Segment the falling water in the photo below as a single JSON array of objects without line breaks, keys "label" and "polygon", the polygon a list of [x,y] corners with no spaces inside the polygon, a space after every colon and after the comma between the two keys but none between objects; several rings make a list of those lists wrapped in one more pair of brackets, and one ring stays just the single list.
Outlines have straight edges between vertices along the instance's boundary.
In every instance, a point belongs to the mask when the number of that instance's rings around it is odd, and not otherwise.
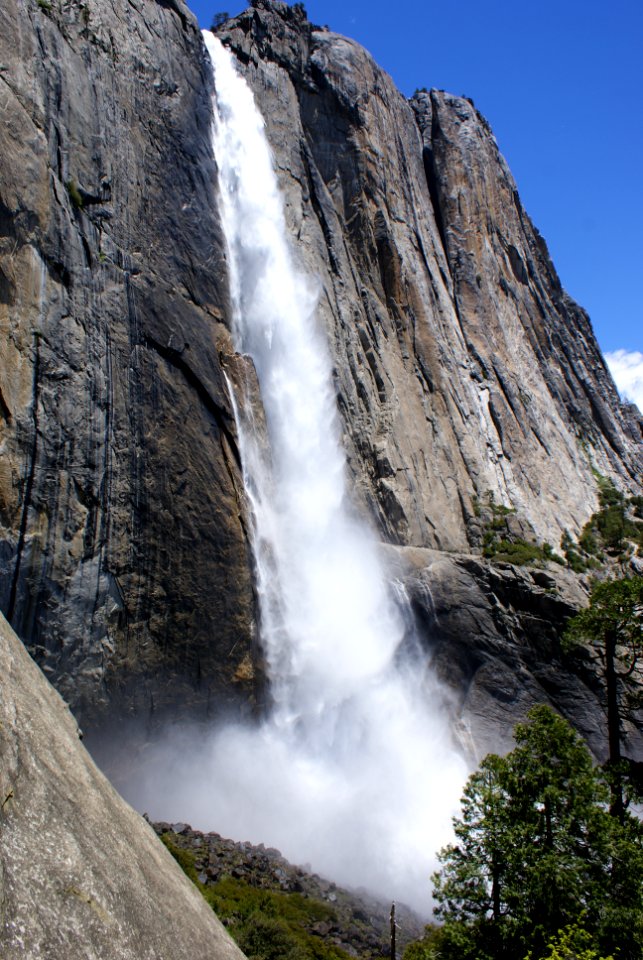
[{"label": "falling water", "polygon": [[435,851],[449,839],[450,823],[466,771],[451,746],[435,682],[417,655],[399,599],[385,577],[370,530],[356,516],[347,497],[345,459],[341,446],[328,349],[316,321],[317,288],[298,266],[288,238],[283,207],[261,118],[246,82],[237,74],[231,56],[210,32],[203,33],[215,72],[213,145],[219,171],[220,213],[227,242],[236,347],[254,360],[266,415],[270,452],[240,422],[241,448],[246,485],[254,513],[254,543],[261,608],[261,641],[268,662],[273,703],[270,717],[259,727],[220,729],[194,763],[184,756],[170,792],[177,814],[225,835],[278,846],[287,857],[341,882],[365,887],[385,897],[396,897],[427,913]]}]

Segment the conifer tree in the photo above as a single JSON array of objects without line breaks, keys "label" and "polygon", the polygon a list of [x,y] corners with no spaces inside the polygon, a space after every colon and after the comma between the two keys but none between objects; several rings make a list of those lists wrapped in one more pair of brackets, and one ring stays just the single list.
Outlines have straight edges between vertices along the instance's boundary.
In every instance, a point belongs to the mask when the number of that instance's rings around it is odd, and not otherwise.
[{"label": "conifer tree", "polygon": [[624,796],[624,776],[626,772],[621,750],[623,709],[623,685],[633,674],[643,659],[643,577],[638,576],[599,583],[592,589],[589,606],[570,621],[566,633],[567,645],[586,640],[597,652],[601,663],[605,689],[609,759],[609,775],[612,792],[612,813],[622,819],[627,805]]},{"label": "conifer tree", "polygon": [[440,852],[441,869],[434,877],[437,916],[445,922],[437,938],[435,955],[450,960],[517,960],[531,952],[533,960],[544,957],[548,944],[560,931],[584,918],[581,927],[595,949],[605,956],[619,949],[619,960],[640,960],[643,944],[643,835],[640,824],[626,814],[621,821],[608,814],[609,791],[600,770],[595,768],[583,741],[562,718],[543,705],[530,711],[528,722],[515,728],[516,748],[504,758],[490,754],[467,782],[462,802],[462,815],[453,821],[457,841]]}]

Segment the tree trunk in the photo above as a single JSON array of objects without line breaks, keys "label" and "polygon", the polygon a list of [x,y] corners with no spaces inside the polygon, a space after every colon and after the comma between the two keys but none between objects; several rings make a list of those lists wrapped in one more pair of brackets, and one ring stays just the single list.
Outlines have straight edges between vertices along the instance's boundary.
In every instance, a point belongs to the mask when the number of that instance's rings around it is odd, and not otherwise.
[{"label": "tree trunk", "polygon": [[493,912],[493,920],[497,923],[500,919],[500,872],[494,856],[494,859],[492,865],[492,890]]},{"label": "tree trunk", "polygon": [[621,760],[620,722],[618,698],[618,681],[616,669],[616,656],[617,636],[615,631],[608,631],[605,638],[605,664],[609,757],[611,800],[610,813],[622,821],[624,816],[623,785],[622,781]]}]

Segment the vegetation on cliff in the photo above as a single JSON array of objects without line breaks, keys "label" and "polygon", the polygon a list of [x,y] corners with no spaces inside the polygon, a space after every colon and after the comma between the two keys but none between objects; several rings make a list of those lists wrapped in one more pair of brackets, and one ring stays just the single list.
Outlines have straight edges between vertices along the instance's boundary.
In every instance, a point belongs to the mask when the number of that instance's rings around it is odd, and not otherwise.
[{"label": "vegetation on cliff", "polygon": [[490,489],[483,498],[474,498],[474,515],[482,522],[482,555],[491,560],[518,564],[540,564],[550,561],[566,565],[575,572],[582,573],[608,565],[627,562],[643,550],[643,496],[627,497],[609,480],[596,473],[598,490],[599,508],[584,525],[577,541],[566,530],[562,536],[558,554],[549,542],[539,543],[523,535],[526,527],[516,515],[516,510],[496,501]]},{"label": "vegetation on cliff", "polygon": [[193,881],[246,955],[251,960],[348,960],[349,953],[320,936],[319,931],[329,931],[336,918],[332,905],[297,893],[266,889],[252,885],[248,881],[225,874],[213,884],[200,879],[196,866],[197,854],[176,842],[176,837],[166,831],[161,838],[189,878]]},{"label": "vegetation on cliff", "polygon": [[598,486],[599,508],[585,524],[577,542],[573,540],[567,531],[563,534],[561,544],[568,566],[576,572],[584,572],[606,563],[625,562],[643,550],[643,496],[626,497],[607,479],[599,475],[597,479]]}]

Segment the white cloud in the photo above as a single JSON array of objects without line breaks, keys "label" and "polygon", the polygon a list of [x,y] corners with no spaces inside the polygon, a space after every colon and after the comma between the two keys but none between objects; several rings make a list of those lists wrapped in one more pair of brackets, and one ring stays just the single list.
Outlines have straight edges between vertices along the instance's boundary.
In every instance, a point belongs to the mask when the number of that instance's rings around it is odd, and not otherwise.
[{"label": "white cloud", "polygon": [[611,373],[622,397],[638,405],[639,409],[643,412],[643,353],[636,351],[628,351],[620,349],[604,355]]}]

